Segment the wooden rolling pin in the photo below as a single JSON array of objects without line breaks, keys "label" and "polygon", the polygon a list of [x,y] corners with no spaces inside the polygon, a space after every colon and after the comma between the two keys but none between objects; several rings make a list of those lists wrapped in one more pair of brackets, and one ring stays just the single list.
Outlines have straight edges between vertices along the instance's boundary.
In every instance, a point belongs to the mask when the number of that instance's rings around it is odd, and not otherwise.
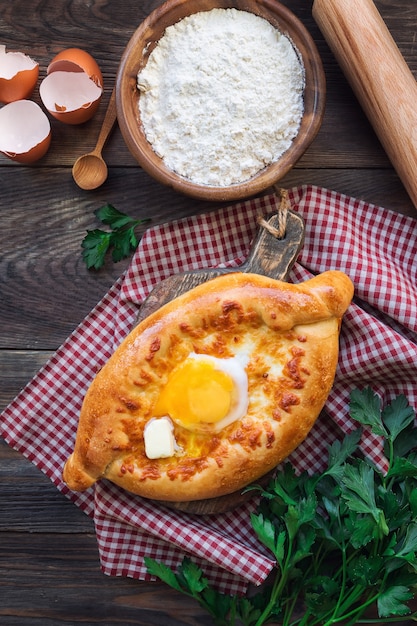
[{"label": "wooden rolling pin", "polygon": [[314,18],[353,90],[413,203],[417,209],[417,83],[377,9],[372,0],[314,0],[312,12]]}]

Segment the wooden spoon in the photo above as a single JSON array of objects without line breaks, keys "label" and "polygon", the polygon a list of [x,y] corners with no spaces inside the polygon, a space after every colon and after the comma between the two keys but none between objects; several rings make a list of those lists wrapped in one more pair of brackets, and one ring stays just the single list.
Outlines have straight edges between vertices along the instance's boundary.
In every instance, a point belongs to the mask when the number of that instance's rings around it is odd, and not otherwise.
[{"label": "wooden spoon", "polygon": [[101,155],[102,150],[117,118],[115,89],[113,89],[97,142],[96,146],[93,151],[79,157],[75,162],[72,169],[72,174],[75,182],[81,189],[88,190],[96,189],[104,183],[107,178],[108,172],[107,166]]}]

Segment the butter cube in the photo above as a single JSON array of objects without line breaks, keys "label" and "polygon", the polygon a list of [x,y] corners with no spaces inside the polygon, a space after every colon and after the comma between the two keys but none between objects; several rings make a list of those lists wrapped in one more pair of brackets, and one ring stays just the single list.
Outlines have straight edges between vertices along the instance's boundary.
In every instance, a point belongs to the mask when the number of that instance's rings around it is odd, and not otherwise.
[{"label": "butter cube", "polygon": [[150,459],[167,458],[173,456],[176,448],[176,443],[173,431],[174,429],[173,424],[169,417],[163,417],[159,418],[152,418],[145,426],[144,432],[145,454]]}]

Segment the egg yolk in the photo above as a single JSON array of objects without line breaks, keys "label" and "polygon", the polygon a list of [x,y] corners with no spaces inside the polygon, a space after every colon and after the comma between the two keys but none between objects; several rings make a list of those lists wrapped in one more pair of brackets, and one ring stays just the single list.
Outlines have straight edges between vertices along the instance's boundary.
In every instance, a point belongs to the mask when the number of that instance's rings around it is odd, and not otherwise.
[{"label": "egg yolk", "polygon": [[202,360],[187,360],[174,369],[160,394],[154,410],[155,416],[169,415],[172,419],[186,428],[190,428],[195,424],[215,424],[224,418],[228,413],[231,407],[235,390],[235,385],[231,376],[226,373],[215,368],[215,364]]}]

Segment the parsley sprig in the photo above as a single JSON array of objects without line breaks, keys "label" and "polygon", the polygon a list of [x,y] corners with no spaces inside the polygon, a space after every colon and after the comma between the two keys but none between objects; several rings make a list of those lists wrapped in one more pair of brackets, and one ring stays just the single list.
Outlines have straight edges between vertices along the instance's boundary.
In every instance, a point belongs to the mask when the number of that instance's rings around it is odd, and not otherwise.
[{"label": "parsley sprig", "polygon": [[[350,402],[350,417],[361,425],[341,441],[335,441],[329,446],[327,466],[322,472],[297,474],[293,466],[287,461],[266,488],[254,487],[262,495],[259,507],[250,520],[258,538],[274,555],[277,565],[273,584],[261,586],[260,591],[242,596],[223,594],[211,587],[202,570],[186,556],[177,572],[150,558],[144,558],[148,571],[178,591],[194,598],[210,613],[216,626],[261,626],[272,621],[287,626],[329,626],[333,624],[381,623],[398,622],[406,617],[417,621],[417,612],[412,613],[410,603],[417,588],[417,430],[415,424],[415,413],[404,396],[399,396],[382,409],[378,397],[370,388],[352,391]],[[359,445],[363,425],[368,427],[383,440],[388,469],[383,470],[359,453]]]},{"label": "parsley sprig", "polygon": [[82,257],[86,264],[88,269],[100,269],[104,264],[107,252],[111,250],[111,256],[114,263],[128,257],[131,253],[135,251],[138,245],[138,239],[135,233],[138,226],[148,223],[151,219],[134,219],[119,211],[109,203],[94,212],[95,216],[104,224],[110,227],[111,231],[105,231],[100,229],[88,230],[87,234],[83,240],[81,245],[83,249]]}]

